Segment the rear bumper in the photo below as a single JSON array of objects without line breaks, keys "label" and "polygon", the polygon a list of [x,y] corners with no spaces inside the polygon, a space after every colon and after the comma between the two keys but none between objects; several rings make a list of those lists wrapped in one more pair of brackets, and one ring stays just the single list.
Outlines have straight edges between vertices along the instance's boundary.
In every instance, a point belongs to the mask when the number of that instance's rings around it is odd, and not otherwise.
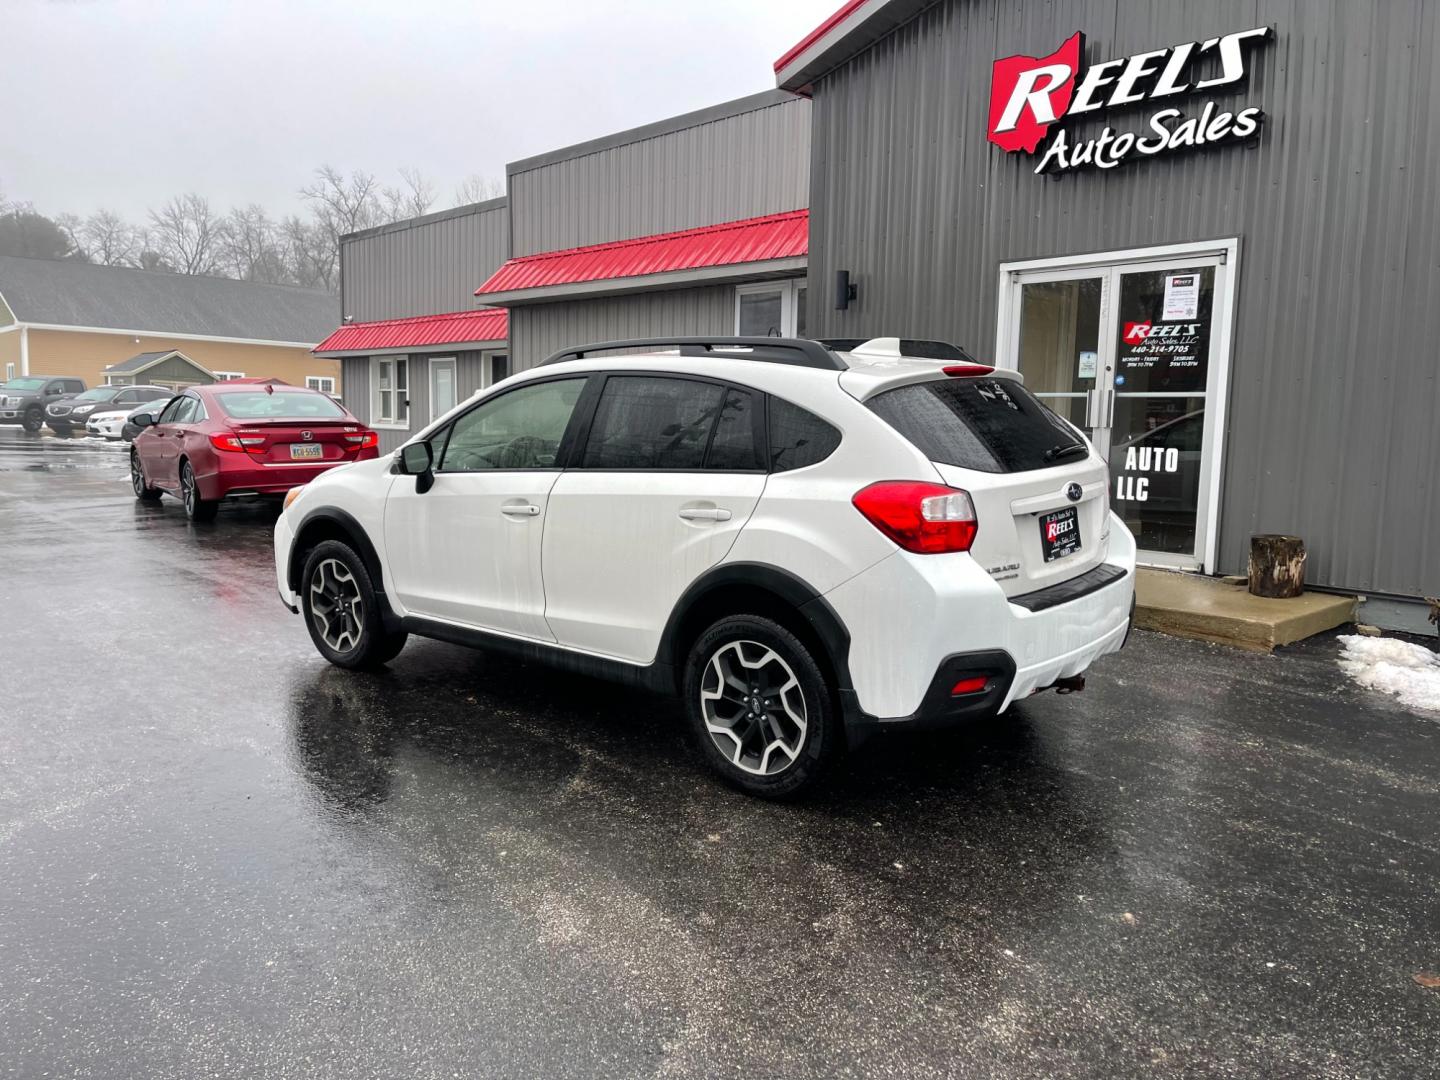
[{"label": "rear bumper", "polygon": [[[1016,700],[1084,673],[1098,658],[1122,648],[1130,626],[1134,593],[1134,541],[1123,524],[1112,518],[1110,546],[1102,562],[1074,580],[1040,594],[1007,598],[988,574],[967,556],[913,556],[899,551],[825,596],[852,635],[848,660],[851,688],[841,694],[848,729],[935,728],[1005,711]],[[964,671],[988,676],[983,691],[955,696],[950,692]]]},{"label": "rear bumper", "polygon": [[227,461],[212,474],[197,476],[201,497],[210,500],[248,496],[281,497],[293,487],[304,485],[327,471],[351,463],[342,461],[319,464],[282,464],[268,465],[257,463]]}]

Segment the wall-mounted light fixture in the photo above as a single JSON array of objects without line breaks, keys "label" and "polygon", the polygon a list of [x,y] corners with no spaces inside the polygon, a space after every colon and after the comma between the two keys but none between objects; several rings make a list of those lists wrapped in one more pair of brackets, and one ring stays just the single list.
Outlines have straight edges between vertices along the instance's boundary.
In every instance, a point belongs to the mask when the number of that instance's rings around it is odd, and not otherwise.
[{"label": "wall-mounted light fixture", "polygon": [[835,279],[834,306],[836,310],[846,310],[851,302],[857,298],[858,292],[858,286],[850,282],[850,274],[848,270],[841,270],[836,272]]}]

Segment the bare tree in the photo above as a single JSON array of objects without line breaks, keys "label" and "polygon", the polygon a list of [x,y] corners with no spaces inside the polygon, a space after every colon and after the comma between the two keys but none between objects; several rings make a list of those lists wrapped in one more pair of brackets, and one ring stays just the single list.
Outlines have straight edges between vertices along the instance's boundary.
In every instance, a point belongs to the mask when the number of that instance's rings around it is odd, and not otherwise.
[{"label": "bare tree", "polygon": [[65,257],[86,262],[92,261],[83,237],[83,221],[76,215],[68,212],[57,215],[53,220],[55,225],[65,237],[70,250]]},{"label": "bare tree", "polygon": [[401,168],[400,173],[404,188],[385,188],[382,195],[388,220],[397,221],[420,216],[428,212],[435,200],[434,186],[416,168]]},{"label": "bare tree", "polygon": [[91,261],[105,266],[133,266],[137,264],[144,234],[113,211],[102,209],[85,219],[79,231],[83,249]]},{"label": "bare tree", "polygon": [[217,271],[226,229],[225,222],[213,213],[206,198],[195,192],[173,198],[158,211],[150,211],[151,226],[150,241],[156,252],[178,272],[185,274],[212,274]]},{"label": "bare tree", "polygon": [[292,279],[277,225],[257,203],[244,207],[236,207],[227,215],[222,243],[222,266],[226,273],[239,279],[275,284],[289,283]]},{"label": "bare tree", "polygon": [[490,199],[499,197],[505,194],[505,185],[501,181],[476,173],[469,176],[457,186],[454,193],[455,205],[459,206],[486,201]]},{"label": "bare tree", "polygon": [[279,227],[280,239],[291,282],[304,287],[338,291],[338,247],[327,228],[318,223],[306,221],[294,214],[282,220]]}]

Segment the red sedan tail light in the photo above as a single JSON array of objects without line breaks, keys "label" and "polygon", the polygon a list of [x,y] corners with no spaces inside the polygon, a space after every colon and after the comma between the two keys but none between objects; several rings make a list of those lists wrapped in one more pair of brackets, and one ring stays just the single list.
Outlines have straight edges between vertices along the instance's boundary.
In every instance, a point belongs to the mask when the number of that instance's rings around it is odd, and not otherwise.
[{"label": "red sedan tail light", "polygon": [[351,444],[353,449],[360,450],[378,447],[378,432],[368,430],[360,434],[345,435],[346,442]]},{"label": "red sedan tail light", "polygon": [[258,453],[265,440],[261,437],[243,437],[227,432],[209,434],[209,440],[215,449],[230,452],[239,452]]},{"label": "red sedan tail light", "polygon": [[870,485],[853,496],[852,503],[876,528],[905,550],[916,553],[948,553],[969,551],[978,531],[978,522],[969,492],[932,483],[905,481],[886,481]]}]

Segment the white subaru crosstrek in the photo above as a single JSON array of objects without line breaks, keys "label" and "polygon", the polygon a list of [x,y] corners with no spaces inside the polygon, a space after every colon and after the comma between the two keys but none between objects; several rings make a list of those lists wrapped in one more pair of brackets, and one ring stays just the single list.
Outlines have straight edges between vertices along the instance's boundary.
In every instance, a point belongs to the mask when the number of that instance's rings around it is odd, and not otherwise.
[{"label": "white subaru crosstrek", "polygon": [[1107,466],[1080,432],[1040,404],[1014,373],[977,364],[953,345],[888,338],[849,342],[759,338],[680,339],[595,344],[569,350],[471,397],[386,458],[342,466],[290,492],[274,533],[278,588],[285,605],[303,616],[317,650],[333,664],[355,669],[389,662],[412,634],[506,652],[679,695],[703,755],[722,776],[752,793],[779,796],[800,790],[873,732],[939,726],[997,713],[1040,689],[1077,690],[1094,660],[1123,647],[1133,613],[1135,545],[1125,525],[1109,511]]}]

